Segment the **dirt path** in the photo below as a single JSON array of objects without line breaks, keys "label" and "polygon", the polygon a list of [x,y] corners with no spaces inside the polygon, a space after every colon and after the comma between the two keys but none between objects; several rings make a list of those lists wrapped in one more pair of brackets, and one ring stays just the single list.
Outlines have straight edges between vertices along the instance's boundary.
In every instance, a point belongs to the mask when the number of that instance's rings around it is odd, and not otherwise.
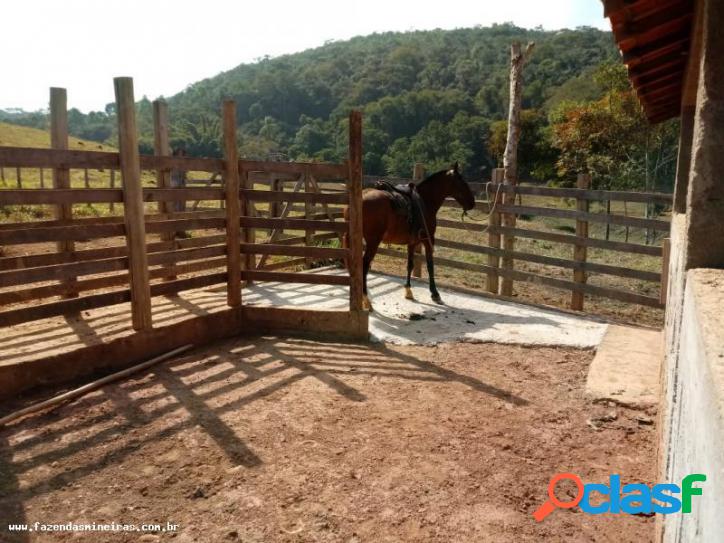
[{"label": "dirt path", "polygon": [[[548,478],[559,471],[575,471],[586,481],[605,482],[609,473],[620,473],[624,481],[652,483],[655,430],[640,412],[588,404],[582,394],[591,353],[587,351],[480,344],[444,344],[434,347],[334,344],[292,339],[254,338],[229,341],[199,350],[144,377],[106,388],[54,413],[24,421],[0,432],[0,540],[12,542],[43,541],[307,542],[468,541],[652,541],[653,519],[623,516],[587,516],[576,510],[557,512],[538,525],[530,514],[544,500]],[[69,522],[179,523],[177,534],[12,535],[2,530],[7,522]],[[593,429],[586,420],[614,418]]]}]

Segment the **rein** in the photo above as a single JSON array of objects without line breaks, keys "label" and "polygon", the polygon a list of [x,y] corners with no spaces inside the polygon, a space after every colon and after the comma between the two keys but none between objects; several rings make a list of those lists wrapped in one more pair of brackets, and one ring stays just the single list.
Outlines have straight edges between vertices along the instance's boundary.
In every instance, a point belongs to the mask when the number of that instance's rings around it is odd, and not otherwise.
[{"label": "rein", "polygon": [[[496,211],[498,203],[498,199],[500,192],[502,188],[502,184],[498,182],[498,186],[495,193],[495,198],[493,201],[492,207],[488,213],[487,218]],[[478,222],[482,222],[487,219],[476,219],[468,214],[464,209],[461,214],[461,222],[464,223],[467,216],[471,221]],[[490,187],[491,181],[485,182],[485,191],[486,197],[488,202],[490,202]],[[486,225],[480,233],[487,231],[489,225]],[[467,227],[463,229],[470,231]]]}]

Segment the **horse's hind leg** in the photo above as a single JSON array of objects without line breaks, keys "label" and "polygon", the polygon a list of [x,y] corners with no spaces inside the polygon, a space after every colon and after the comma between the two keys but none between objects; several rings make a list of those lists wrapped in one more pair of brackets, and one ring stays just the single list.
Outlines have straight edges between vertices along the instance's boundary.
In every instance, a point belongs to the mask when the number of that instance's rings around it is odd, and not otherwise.
[{"label": "horse's hind leg", "polygon": [[415,300],[411,289],[411,274],[413,270],[414,264],[415,249],[416,245],[414,244],[408,244],[407,267],[407,272],[405,288],[405,298],[409,300]]},{"label": "horse's hind leg", "polygon": [[363,308],[369,311],[373,311],[373,308],[369,300],[367,285],[367,276],[370,269],[372,261],[378,249],[381,239],[371,240],[366,244],[363,260]]},{"label": "horse's hind leg", "polygon": [[429,286],[432,300],[436,303],[441,304],[443,303],[439,293],[436,287],[434,276],[433,247],[432,243],[428,240],[425,240],[424,242],[428,274],[429,278]]}]

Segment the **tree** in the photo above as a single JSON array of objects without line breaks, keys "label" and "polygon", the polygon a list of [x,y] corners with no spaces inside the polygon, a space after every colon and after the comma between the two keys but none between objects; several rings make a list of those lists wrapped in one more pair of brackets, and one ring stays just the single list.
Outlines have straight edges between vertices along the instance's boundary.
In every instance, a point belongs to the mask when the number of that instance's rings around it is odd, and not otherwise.
[{"label": "tree", "polygon": [[[507,117],[509,46],[512,41],[536,41],[537,52],[526,66],[526,85],[522,102],[525,109],[541,111],[558,88],[617,55],[610,33],[588,28],[552,32],[520,28],[508,23],[485,27],[407,32],[387,32],[330,43],[295,54],[262,58],[189,85],[181,92],[168,98],[173,142],[185,145],[188,153],[221,156],[212,119],[219,119],[221,101],[228,96],[236,100],[239,142],[247,156],[266,158],[269,153],[284,153],[292,159],[343,160],[347,154],[346,118],[352,108],[364,110],[364,172],[382,176],[389,167],[408,176],[416,154],[437,164],[446,157],[465,154],[466,176],[477,178],[495,163],[488,149],[489,125]],[[87,114],[78,112],[70,128],[71,135],[116,144],[116,121],[113,103],[103,111]],[[152,110],[148,98],[138,102],[139,140],[150,151],[153,140]],[[42,127],[47,126],[47,112],[0,111],[0,120]],[[526,134],[522,135],[520,156],[523,170]],[[450,141],[437,141],[443,132]],[[443,124],[444,128],[431,126],[433,121]],[[537,128],[542,139],[546,131]],[[432,147],[425,142],[436,141]]]},{"label": "tree", "polygon": [[557,168],[560,176],[572,181],[578,173],[590,173],[595,186],[599,188],[625,190],[671,190],[674,181],[678,128],[678,124],[672,121],[653,126],[649,124],[635,94],[626,81],[622,80],[621,74],[626,68],[603,65],[595,77],[597,84],[608,89],[600,100],[579,104],[564,102],[553,112],[551,118],[553,143],[560,153]]},{"label": "tree", "polygon": [[[522,110],[520,119],[521,133],[518,149],[518,175],[520,179],[532,178],[540,180],[549,180],[557,176],[554,166],[558,156],[557,150],[552,146],[547,117],[540,110]],[[497,167],[503,167],[503,155],[507,140],[507,121],[496,121],[490,125],[488,144],[488,149]]]},{"label": "tree", "polygon": [[455,162],[459,163],[461,168],[468,166],[472,157],[472,150],[453,137],[449,126],[437,120],[431,122],[411,139],[403,138],[396,140],[388,153],[382,157],[388,174],[395,176],[409,176],[415,162],[424,163],[429,172],[443,169]]}]

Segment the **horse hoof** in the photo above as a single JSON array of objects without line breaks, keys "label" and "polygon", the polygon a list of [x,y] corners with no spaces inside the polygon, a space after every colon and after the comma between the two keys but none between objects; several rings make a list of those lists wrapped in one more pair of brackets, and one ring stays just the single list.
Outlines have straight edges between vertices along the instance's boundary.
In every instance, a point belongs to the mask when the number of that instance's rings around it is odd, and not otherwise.
[{"label": "horse hoof", "polygon": [[432,301],[438,304],[443,305],[444,303],[441,298],[439,294],[433,294],[432,297]]},{"label": "horse hoof", "polygon": [[414,300],[414,297],[412,291],[410,287],[405,287],[405,299],[410,300]]}]

